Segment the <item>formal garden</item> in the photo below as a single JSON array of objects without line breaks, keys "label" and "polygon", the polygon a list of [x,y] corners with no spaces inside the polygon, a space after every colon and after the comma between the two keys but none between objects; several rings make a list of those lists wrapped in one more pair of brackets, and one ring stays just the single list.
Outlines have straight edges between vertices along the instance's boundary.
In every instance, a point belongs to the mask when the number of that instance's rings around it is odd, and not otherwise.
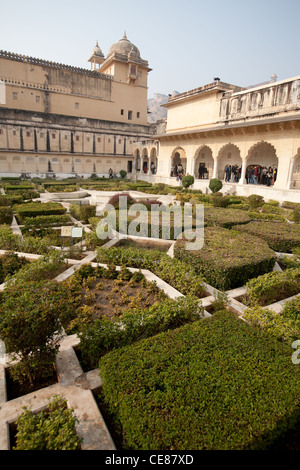
[{"label": "formal garden", "polygon": [[[223,195],[217,185],[207,194],[191,189],[188,184],[178,187],[127,180],[125,176],[119,179],[23,180],[4,178],[0,181],[0,344],[5,345],[5,357],[0,347],[0,449],[50,449],[187,450],[300,450],[300,368],[298,351],[300,340],[300,204],[265,200],[260,196],[239,197],[234,195]],[[194,230],[200,227],[195,207],[204,205],[204,240],[200,250],[188,250],[186,234],[176,240],[178,217],[189,207],[191,225]],[[56,194],[74,194],[83,191],[108,195],[100,209],[89,200],[55,199]],[[106,227],[104,236],[99,237],[99,227],[107,225],[107,204],[114,209],[114,228]],[[168,214],[170,223],[168,238],[164,239],[164,218]],[[144,204],[144,219],[137,218],[136,203]],[[120,204],[120,195],[126,196],[126,220]],[[140,236],[127,237],[127,231],[132,225]]]}]

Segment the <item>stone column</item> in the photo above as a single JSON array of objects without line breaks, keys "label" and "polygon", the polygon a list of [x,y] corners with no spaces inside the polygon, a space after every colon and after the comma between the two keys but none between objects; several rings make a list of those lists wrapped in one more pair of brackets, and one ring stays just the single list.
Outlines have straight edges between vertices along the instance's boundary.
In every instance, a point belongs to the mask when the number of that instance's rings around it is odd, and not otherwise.
[{"label": "stone column", "polygon": [[[273,186],[274,189],[284,189],[282,190],[290,189],[289,186],[289,178],[291,177],[292,173],[292,169],[289,165],[285,163],[288,159],[288,157],[284,156],[285,157],[277,155],[278,159],[277,176],[276,180]],[[293,159],[291,156],[289,160],[290,164]]]},{"label": "stone column", "polygon": [[215,159],[214,160],[213,174],[213,178],[218,178],[218,160],[217,158]]},{"label": "stone column", "polygon": [[[290,159],[290,161],[288,174],[287,185],[287,189],[291,189],[292,178],[293,172],[294,167],[297,156],[296,156]],[[276,181],[275,183],[274,187],[276,185]]]},{"label": "stone column", "polygon": [[242,160],[241,177],[239,181],[239,184],[246,184],[246,176],[247,160],[245,159]]}]

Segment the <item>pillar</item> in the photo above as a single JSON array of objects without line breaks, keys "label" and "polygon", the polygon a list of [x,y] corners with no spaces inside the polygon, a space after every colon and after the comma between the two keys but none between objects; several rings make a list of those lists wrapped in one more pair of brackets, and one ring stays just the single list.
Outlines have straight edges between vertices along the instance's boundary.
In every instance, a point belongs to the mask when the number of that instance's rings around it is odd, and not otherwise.
[{"label": "pillar", "polygon": [[218,158],[214,159],[213,175],[213,178],[217,178],[218,176],[218,159],[216,159]]},{"label": "pillar", "polygon": [[239,181],[239,184],[246,184],[246,172],[247,164],[247,160],[245,159],[246,160],[242,160],[241,177]]}]

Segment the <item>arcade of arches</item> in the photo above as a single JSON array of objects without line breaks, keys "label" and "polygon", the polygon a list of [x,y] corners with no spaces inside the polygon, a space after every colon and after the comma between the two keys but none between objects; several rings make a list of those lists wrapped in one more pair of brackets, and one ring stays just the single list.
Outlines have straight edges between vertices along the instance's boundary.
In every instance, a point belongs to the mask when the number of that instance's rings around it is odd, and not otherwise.
[{"label": "arcade of arches", "polygon": [[146,148],[143,149],[141,153],[139,149],[135,150],[134,157],[134,169],[136,172],[140,172],[142,174],[150,174],[155,175],[157,171],[158,160],[156,148],[152,147],[150,151]]},{"label": "arcade of arches", "polygon": [[[205,145],[198,148],[193,157],[187,158],[188,148],[183,147],[177,147],[172,151],[170,159],[170,177],[176,177],[178,164],[183,167],[183,174],[192,174],[196,180],[216,178],[232,183],[251,184],[260,184],[268,186],[274,185],[280,170],[280,163],[278,158],[276,149],[271,143],[264,141],[260,141],[250,147],[243,160],[241,150],[237,144],[230,143],[226,144],[217,151],[213,152],[213,146]],[[300,150],[294,159],[292,171],[290,173],[291,186],[296,189],[300,188]]]}]

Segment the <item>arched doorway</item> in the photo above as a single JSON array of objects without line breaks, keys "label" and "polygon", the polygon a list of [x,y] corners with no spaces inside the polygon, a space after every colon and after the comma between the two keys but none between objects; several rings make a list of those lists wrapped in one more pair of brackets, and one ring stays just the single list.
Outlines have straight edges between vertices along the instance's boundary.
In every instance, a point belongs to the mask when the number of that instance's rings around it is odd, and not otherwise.
[{"label": "arched doorway", "polygon": [[249,150],[247,158],[246,179],[247,184],[260,184],[270,186],[274,184],[277,178],[278,160],[274,146],[267,142],[262,141],[256,144]]},{"label": "arched doorway", "polygon": [[149,172],[149,160],[147,148],[143,150],[142,159],[142,171],[144,174],[148,174]]},{"label": "arched doorway", "polygon": [[235,145],[230,143],[225,145],[220,151],[218,155],[218,178],[227,182],[238,182],[241,176],[242,160],[239,148]]},{"label": "arched doorway", "polygon": [[158,162],[156,154],[156,149],[154,148],[152,148],[150,152],[150,174],[154,174],[153,175],[157,173],[157,168]]},{"label": "arched doorway", "polygon": [[207,146],[203,146],[197,150],[195,155],[194,174],[195,179],[208,179],[212,178],[213,172],[214,162],[212,154],[212,150]]},{"label": "arched doorway", "polygon": [[292,176],[291,185],[291,189],[300,189],[300,155],[298,155],[295,160],[294,162]]},{"label": "arched doorway", "polygon": [[173,152],[171,158],[171,167],[170,176],[173,177],[177,177],[178,175],[178,167],[182,166],[184,176],[186,173],[187,161],[185,152],[182,148],[178,147]]}]

